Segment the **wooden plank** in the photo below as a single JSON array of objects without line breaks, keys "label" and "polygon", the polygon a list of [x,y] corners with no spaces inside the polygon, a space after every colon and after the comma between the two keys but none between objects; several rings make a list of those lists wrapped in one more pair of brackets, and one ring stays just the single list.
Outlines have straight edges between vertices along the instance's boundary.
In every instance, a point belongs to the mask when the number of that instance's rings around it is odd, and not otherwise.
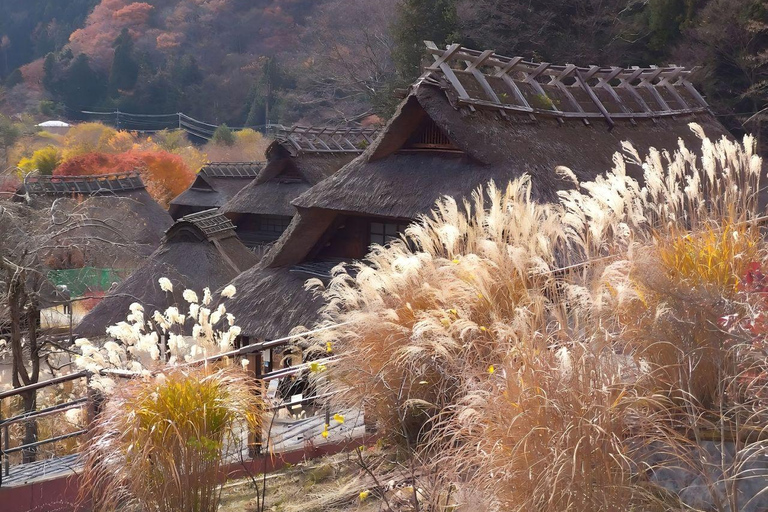
[{"label": "wooden plank", "polygon": [[644,100],[637,92],[631,82],[635,79],[642,74],[643,69],[636,69],[631,75],[626,78],[621,79],[620,87],[628,91],[643,109],[647,113],[652,113],[653,111]]},{"label": "wooden plank", "polygon": [[[667,117],[708,111],[707,108],[701,107],[683,111],[676,110],[665,112],[656,112],[652,111],[636,113],[635,112],[625,113],[615,113],[611,114],[612,119],[621,119],[644,118],[652,119],[659,117]],[[545,110],[533,110],[537,115],[548,115],[552,117],[575,119],[604,119],[604,116],[598,112],[569,112]],[[528,110],[516,105],[503,104],[501,105],[482,100],[472,99],[467,100],[459,100],[461,104],[473,105],[484,108],[495,109],[503,109],[516,112],[528,113]]]},{"label": "wooden plank", "polygon": [[678,92],[676,88],[671,82],[678,79],[683,69],[679,68],[679,72],[668,76],[664,76],[661,80],[658,85],[666,88],[675,99],[678,103],[683,109],[687,109],[692,108]]},{"label": "wooden plank", "polygon": [[644,88],[650,91],[655,100],[660,106],[662,111],[668,111],[672,110],[660,94],[652,82],[664,71],[660,68],[656,68],[654,73],[652,73],[648,76],[642,75],[639,86]]},{"label": "wooden plank", "polygon": [[[468,65],[465,71],[470,72],[486,94],[490,99],[493,102],[501,104],[502,103],[493,89],[488,82],[484,74],[478,68],[484,64],[494,53],[494,50],[485,50],[478,58],[473,61],[465,61]],[[501,115],[506,118],[506,114],[504,110],[500,110]]]},{"label": "wooden plank", "polygon": [[497,71],[495,76],[501,78],[507,87],[512,93],[517,101],[525,110],[529,112],[529,116],[533,121],[536,117],[532,114],[533,110],[517,85],[515,81],[509,74],[513,72],[515,68],[523,59],[522,57],[515,57],[502,68],[496,67]]},{"label": "wooden plank", "polygon": [[[441,55],[435,55],[436,62],[427,69],[434,70],[439,69],[449,81],[456,91],[460,99],[470,99],[469,95],[455,74],[454,71],[447,62],[456,53],[462,48],[459,44],[453,44]],[[470,104],[470,109],[474,111],[474,108]],[[436,47],[433,42],[432,45],[436,50]],[[438,69],[434,69],[436,65]]]},{"label": "wooden plank", "polygon": [[612,119],[610,114],[602,103],[588,84],[584,79],[578,69],[575,74],[577,82],[584,90],[587,94],[589,98],[593,101],[600,111],[603,116],[604,116],[609,127],[609,129],[613,129],[615,125],[614,121]]},{"label": "wooden plank", "polygon": [[695,99],[699,102],[701,106],[708,109],[709,105],[705,99],[698,91],[693,85],[693,84],[686,79],[682,79],[682,84]]}]

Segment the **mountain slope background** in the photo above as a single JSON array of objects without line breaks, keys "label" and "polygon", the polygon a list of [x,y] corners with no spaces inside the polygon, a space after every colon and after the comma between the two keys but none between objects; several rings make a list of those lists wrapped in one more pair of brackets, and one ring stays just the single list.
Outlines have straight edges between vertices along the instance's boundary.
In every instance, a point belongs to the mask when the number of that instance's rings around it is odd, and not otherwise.
[{"label": "mountain slope background", "polygon": [[392,92],[409,84],[418,74],[424,38],[440,43],[454,42],[557,63],[616,65],[678,64],[703,67],[696,80],[726,124],[737,134],[747,129],[760,132],[768,84],[768,0],[550,0],[542,3],[525,0],[169,0],[37,0],[0,0],[0,112],[9,115],[28,113],[77,119],[83,110],[114,110],[149,114],[181,111],[214,124],[257,126],[270,122],[299,122],[347,124],[389,115],[397,101]]}]

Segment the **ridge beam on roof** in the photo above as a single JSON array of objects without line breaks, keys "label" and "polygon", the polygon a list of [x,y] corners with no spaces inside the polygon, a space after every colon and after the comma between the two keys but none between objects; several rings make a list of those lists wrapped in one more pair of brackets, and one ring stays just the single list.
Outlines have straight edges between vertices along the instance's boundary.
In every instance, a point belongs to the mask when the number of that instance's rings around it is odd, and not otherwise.
[{"label": "ridge beam on roof", "polygon": [[[460,99],[465,100],[471,100],[471,98],[455,74],[453,70],[447,62],[450,59],[462,48],[460,44],[456,43],[448,48],[442,55],[434,54],[435,62],[427,69],[436,71],[439,70],[443,72],[446,77],[453,86],[458,94]],[[434,42],[430,41],[424,41],[428,48],[439,51]],[[469,103],[470,110],[474,112],[476,110],[474,106]]]},{"label": "ridge beam on roof", "polygon": [[[614,79],[622,72],[622,68],[614,67],[608,75],[604,77],[598,77],[598,81],[595,87],[598,87],[608,92],[608,93],[614,100],[622,111],[624,114],[632,114],[632,112],[626,105],[622,98],[617,93],[614,88],[610,85],[610,81]],[[630,121],[633,125],[637,124],[634,118],[630,117]],[[597,68],[597,65],[592,67]]]},{"label": "ridge beam on roof", "polygon": [[672,81],[678,81],[682,73],[683,69],[678,66],[673,72],[662,77],[657,86],[665,87],[680,105],[686,110],[690,110],[691,108],[682,96],[678,92]]},{"label": "ridge beam on roof", "polygon": [[[536,79],[536,78],[550,67],[551,63],[541,63],[532,72],[523,71],[525,82],[533,86],[537,93],[549,102],[553,111],[562,115],[563,113],[545,92],[541,85]],[[559,123],[563,123],[562,117],[558,117]],[[585,124],[589,124],[588,120]]]},{"label": "ridge beam on roof", "polygon": [[664,70],[661,68],[652,68],[655,70],[650,76],[640,75],[640,82],[639,86],[649,90],[655,101],[661,106],[662,110],[667,112],[673,110],[661,96],[653,83]]},{"label": "ridge beam on roof", "polygon": [[[639,94],[631,83],[633,81],[642,74],[643,70],[638,68],[630,75],[626,77],[620,78],[620,82],[619,87],[629,92],[645,112],[650,115],[654,113],[645,101]],[[655,116],[651,118],[656,122]]]}]

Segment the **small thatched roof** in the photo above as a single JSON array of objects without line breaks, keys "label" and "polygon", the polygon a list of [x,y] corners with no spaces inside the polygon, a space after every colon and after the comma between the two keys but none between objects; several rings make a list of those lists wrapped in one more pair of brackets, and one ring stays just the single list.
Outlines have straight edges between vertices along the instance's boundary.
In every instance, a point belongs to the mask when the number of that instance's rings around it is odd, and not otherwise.
[{"label": "small thatched roof", "polygon": [[169,215],[148,193],[138,173],[124,173],[94,176],[42,176],[28,177],[16,195],[16,201],[23,202],[50,218],[50,232],[54,233],[66,225],[66,230],[56,238],[59,247],[42,257],[51,268],[77,268],[83,266],[90,266],[102,268],[134,268],[157,248],[165,232],[173,222]]},{"label": "small thatched roof", "polygon": [[265,166],[264,162],[244,162],[240,163],[210,162],[201,169],[191,187],[171,201],[169,211],[173,218],[177,219],[192,213],[222,206],[255,179],[259,176]]},{"label": "small thatched roof", "polygon": [[331,267],[338,263],[332,262],[327,264],[318,264],[313,267],[305,267],[301,266],[265,269],[257,266],[235,278],[231,283],[238,290],[234,300],[227,302],[227,310],[234,315],[236,325],[241,327],[243,336],[259,340],[272,340],[288,335],[295,327],[310,326],[319,320],[319,311],[323,303],[321,298],[314,292],[305,290],[304,285],[307,280],[315,277],[327,281]]},{"label": "small thatched roof", "polygon": [[[180,218],[167,232],[162,244],[141,267],[102,300],[77,326],[76,333],[81,336],[104,336],[107,327],[125,319],[131,303],[137,302],[143,305],[148,315],[157,310],[163,311],[167,307],[174,304],[185,304],[182,299],[183,290],[189,288],[199,292],[206,287],[214,291],[257,263],[256,256],[241,243],[234,233],[234,226],[214,209]],[[161,290],[158,281],[159,277],[167,277],[173,284],[173,293],[167,293]]]},{"label": "small thatched roof", "polygon": [[334,173],[352,160],[371,144],[377,133],[375,129],[358,129],[348,128],[338,129],[295,126],[279,130],[276,135],[276,139],[266,150],[267,163],[254,181],[244,188],[222,207],[222,212],[232,218],[245,214],[264,215],[279,215],[292,216],[296,211],[291,205],[292,201],[311,187]]}]

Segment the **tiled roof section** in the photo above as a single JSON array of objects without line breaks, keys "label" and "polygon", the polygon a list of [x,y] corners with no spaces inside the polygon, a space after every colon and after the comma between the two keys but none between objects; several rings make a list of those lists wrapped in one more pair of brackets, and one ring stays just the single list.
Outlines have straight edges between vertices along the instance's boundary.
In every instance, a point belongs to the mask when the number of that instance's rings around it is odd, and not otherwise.
[{"label": "tiled roof section", "polygon": [[25,179],[25,190],[32,195],[68,195],[76,193],[95,195],[116,193],[141,189],[146,187],[137,172],[87,176],[35,176]]},{"label": "tiled roof section", "polygon": [[208,177],[217,178],[256,178],[263,168],[264,164],[261,162],[209,162],[204,165],[199,173]]},{"label": "tiled roof section", "polygon": [[277,131],[276,136],[277,141],[287,147],[292,154],[323,153],[362,153],[373,141],[377,134],[377,129],[371,128],[332,128],[294,126],[290,128],[282,128]]},{"label": "tiled roof section", "polygon": [[230,232],[234,233],[235,227],[227,217],[218,213],[218,209],[213,209],[191,214],[178,219],[177,224],[186,223],[190,223],[196,227],[208,238],[221,238],[223,234]]},{"label": "tiled roof section", "polygon": [[556,117],[560,119],[573,118],[581,119],[588,124],[590,118],[605,119],[611,126],[614,119],[652,118],[709,111],[708,104],[688,79],[693,71],[678,66],[634,68],[564,65],[529,62],[520,57],[511,58],[496,54],[493,50],[479,51],[468,49],[456,44],[440,49],[433,43],[426,40],[427,50],[435,59],[418,82],[435,81],[453,90],[459,102],[472,110],[483,108],[495,109],[504,115],[508,112],[518,112]]}]

